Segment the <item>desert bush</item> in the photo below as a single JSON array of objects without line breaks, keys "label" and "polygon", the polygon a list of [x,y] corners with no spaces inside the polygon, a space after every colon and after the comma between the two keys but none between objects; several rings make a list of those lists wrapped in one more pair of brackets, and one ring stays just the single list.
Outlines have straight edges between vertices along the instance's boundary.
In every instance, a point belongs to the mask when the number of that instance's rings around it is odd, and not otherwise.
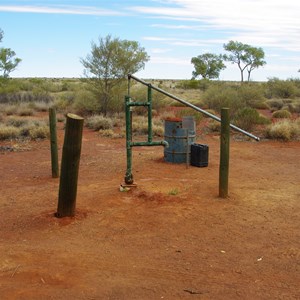
[{"label": "desert bush", "polygon": [[113,123],[112,119],[108,117],[104,117],[103,115],[94,115],[92,116],[87,118],[86,121],[86,126],[90,129],[92,129],[96,131],[107,129],[112,129],[113,127]]},{"label": "desert bush", "polygon": [[266,128],[266,135],[268,138],[275,139],[280,139],[285,141],[289,141],[293,139],[296,139],[300,137],[300,124],[298,121],[286,120],[281,120],[271,125]]},{"label": "desert bush", "polygon": [[200,88],[200,84],[201,80],[192,79],[190,80],[181,80],[178,84],[177,82],[176,88],[187,89],[198,89]]},{"label": "desert bush", "polygon": [[74,102],[73,106],[76,113],[82,115],[86,115],[99,112],[99,103],[95,96],[92,92],[85,90],[81,90],[83,91],[78,91],[75,96]]},{"label": "desert bush", "polygon": [[266,122],[270,122],[268,119],[262,116],[254,109],[249,107],[245,107],[237,111],[237,112],[234,116],[233,121],[235,125],[243,129],[248,131],[252,130],[255,125],[258,124],[266,124]]},{"label": "desert bush", "polygon": [[275,97],[284,98],[292,98],[296,96],[299,92],[296,86],[292,81],[288,80],[281,80],[275,77],[273,78],[269,78],[269,79],[266,85],[265,93],[265,97],[270,98],[277,98]]},{"label": "desert bush", "polygon": [[59,112],[65,113],[66,111],[71,112],[73,111],[72,106],[75,96],[76,95],[72,92],[65,92],[55,95],[52,106]]},{"label": "desert bush", "polygon": [[284,104],[282,99],[270,99],[272,100],[267,100],[266,102],[268,106],[269,106],[272,111],[280,110],[283,106]]},{"label": "desert bush", "polygon": [[20,134],[20,128],[19,128],[12,126],[0,125],[0,140],[14,139],[18,137]]},{"label": "desert bush", "polygon": [[265,100],[261,100],[257,101],[252,101],[250,105],[250,107],[254,108],[255,109],[269,110],[270,108],[270,107]]},{"label": "desert bush", "polygon": [[291,118],[291,113],[287,110],[282,109],[284,110],[279,110],[272,113],[272,117],[275,118]]},{"label": "desert bush", "polygon": [[247,84],[242,84],[238,89],[238,94],[239,98],[246,102],[247,105],[252,107],[254,105],[258,102],[261,102],[264,98],[264,91],[263,86],[258,84],[249,83]]},{"label": "desert bush", "polygon": [[193,116],[195,121],[198,125],[200,122],[203,118],[203,114],[191,108],[183,108],[185,109],[181,109],[177,111],[176,110],[175,116],[179,118],[181,118],[185,116]]},{"label": "desert bush", "polygon": [[205,106],[206,105],[208,109],[212,109],[216,111],[218,113],[220,113],[222,107],[225,107],[230,108],[230,114],[233,115],[237,110],[246,106],[246,102],[245,99],[243,99],[239,98],[238,92],[236,88],[227,86],[225,85],[213,85],[215,86],[210,86],[210,88],[204,93],[203,97],[204,101],[203,101]]}]

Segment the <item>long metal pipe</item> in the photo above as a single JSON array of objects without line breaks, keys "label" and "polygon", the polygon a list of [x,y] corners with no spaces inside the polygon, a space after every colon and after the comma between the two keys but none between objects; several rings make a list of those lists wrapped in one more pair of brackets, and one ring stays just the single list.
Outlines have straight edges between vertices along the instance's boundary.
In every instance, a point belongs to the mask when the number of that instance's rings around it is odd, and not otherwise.
[{"label": "long metal pipe", "polygon": [[[186,106],[190,107],[197,111],[198,111],[215,120],[221,122],[221,119],[218,117],[194,105],[184,100],[165,91],[157,87],[138,78],[131,74],[128,74],[128,79],[133,79],[138,82],[149,87],[183,104]],[[229,124],[231,128],[244,134],[251,138],[255,139],[256,141],[260,141],[260,138],[236,126],[232,124]]]}]

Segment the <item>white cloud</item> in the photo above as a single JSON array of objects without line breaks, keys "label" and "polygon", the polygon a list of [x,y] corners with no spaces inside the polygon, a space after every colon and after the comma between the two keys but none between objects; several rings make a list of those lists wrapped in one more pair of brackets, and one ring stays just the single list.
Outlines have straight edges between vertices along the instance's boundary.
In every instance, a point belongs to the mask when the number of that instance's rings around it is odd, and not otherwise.
[{"label": "white cloud", "polygon": [[29,13],[35,13],[58,14],[62,14],[83,15],[116,16],[121,15],[125,14],[118,11],[116,11],[105,9],[100,9],[95,7],[79,6],[29,6],[25,5],[20,6],[20,5],[16,6],[0,5],[0,11],[5,12]]},{"label": "white cloud", "polygon": [[213,26],[215,29],[232,31],[232,36],[228,35],[228,39],[235,39],[253,45],[259,45],[263,47],[273,47],[296,51],[300,51],[299,41],[300,39],[300,20],[299,16],[300,6],[300,1],[296,0],[288,0],[284,1],[278,0],[213,0],[203,0],[199,1],[193,0],[169,0],[168,4],[173,3],[174,7],[159,5],[161,6],[140,6],[130,7],[133,11],[153,17],[160,17],[161,19],[172,18],[183,18],[195,22],[196,20],[200,23],[195,25],[185,24],[154,24],[153,27],[176,29],[198,30],[203,26]]},{"label": "white cloud", "polygon": [[205,47],[211,45],[217,45],[222,44],[228,40],[216,39],[190,39],[176,38],[172,38],[153,36],[145,36],[147,37],[143,37],[143,40],[158,42],[163,42],[166,44],[176,46],[184,46],[201,47]]},{"label": "white cloud", "polygon": [[153,54],[159,54],[166,53],[171,51],[171,49],[161,48],[154,48],[150,49]]},{"label": "white cloud", "polygon": [[189,59],[173,57],[155,56],[153,58],[152,56],[150,60],[152,64],[161,64],[176,65],[180,65],[185,66],[190,64],[190,60]]}]

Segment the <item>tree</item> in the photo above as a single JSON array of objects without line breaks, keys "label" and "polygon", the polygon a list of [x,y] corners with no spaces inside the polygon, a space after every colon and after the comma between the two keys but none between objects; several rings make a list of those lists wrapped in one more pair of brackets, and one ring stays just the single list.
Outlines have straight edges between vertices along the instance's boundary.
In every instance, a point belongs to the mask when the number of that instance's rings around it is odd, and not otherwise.
[{"label": "tree", "polygon": [[251,72],[255,69],[266,64],[264,60],[264,56],[265,56],[264,52],[262,48],[258,48],[239,42],[230,40],[227,44],[224,44],[224,49],[232,54],[222,56],[225,60],[237,64],[240,70],[241,76],[241,82],[245,81],[244,80],[244,71],[247,70],[248,74],[248,81],[250,81]]},{"label": "tree", "polygon": [[98,44],[92,42],[91,47],[91,53],[86,56],[86,59],[81,59],[81,62],[85,68],[84,73],[93,87],[93,91],[99,100],[100,110],[105,116],[108,110],[108,106],[113,94],[113,89],[120,84],[129,73],[135,73],[144,68],[145,64],[149,59],[149,57],[144,49],[136,41],[122,40],[118,38],[113,38],[109,35],[104,38],[99,38]]},{"label": "tree", "polygon": [[221,70],[225,69],[226,67],[223,62],[223,59],[221,55],[218,55],[210,53],[207,53],[200,55],[191,59],[191,63],[194,64],[195,69],[192,74],[194,79],[195,78],[201,75],[203,79],[209,79],[218,78]]},{"label": "tree", "polygon": [[2,30],[0,28],[0,43],[2,41],[3,35],[4,34]]},{"label": "tree", "polygon": [[15,70],[17,66],[21,61],[21,59],[19,58],[15,58],[16,53],[12,50],[9,48],[0,48],[0,69],[3,73],[2,77],[7,78],[8,78],[10,73]]}]

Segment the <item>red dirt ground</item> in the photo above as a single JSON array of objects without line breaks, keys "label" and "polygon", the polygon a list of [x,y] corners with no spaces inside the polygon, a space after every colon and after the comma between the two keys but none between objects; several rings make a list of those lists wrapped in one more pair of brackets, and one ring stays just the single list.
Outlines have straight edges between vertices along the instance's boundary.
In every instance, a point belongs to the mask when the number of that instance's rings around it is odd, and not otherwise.
[{"label": "red dirt ground", "polygon": [[[206,136],[197,142],[209,145],[209,166],[205,168],[189,167],[164,162],[162,147],[135,148],[133,163],[134,177],[138,187],[128,192],[119,192],[119,185],[123,180],[126,166],[125,140],[99,137],[97,133],[84,129],[78,188],[76,218],[54,218],[57,206],[59,179],[51,179],[49,140],[18,145],[20,152],[3,152],[0,156],[1,163],[0,228],[0,299],[300,299],[300,200],[299,176],[300,172],[300,142],[285,143],[270,141],[231,141],[231,151],[229,189],[230,196],[227,200],[218,198],[219,136]],[[60,149],[63,141],[63,131],[59,129]],[[15,144],[0,142],[1,146]]]}]

